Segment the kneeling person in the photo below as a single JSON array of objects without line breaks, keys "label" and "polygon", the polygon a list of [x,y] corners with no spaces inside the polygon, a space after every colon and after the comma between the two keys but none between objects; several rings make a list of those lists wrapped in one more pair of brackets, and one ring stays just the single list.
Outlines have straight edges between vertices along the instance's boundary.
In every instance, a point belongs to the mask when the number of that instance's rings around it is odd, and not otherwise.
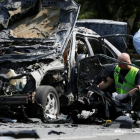
[{"label": "kneeling person", "polygon": [[[140,70],[137,68],[130,65],[125,64],[121,63],[117,63],[119,64],[115,67],[114,71],[111,72],[109,78],[108,76],[106,84],[103,80],[98,86],[99,88],[103,90],[104,89],[111,85],[115,80],[115,88],[117,93],[119,94],[114,97],[118,100],[122,100],[129,96],[132,96],[134,92],[140,89]],[[131,64],[130,57],[127,53],[122,53],[118,58],[117,60]],[[123,78],[121,78],[121,74],[124,78],[124,81]]]}]

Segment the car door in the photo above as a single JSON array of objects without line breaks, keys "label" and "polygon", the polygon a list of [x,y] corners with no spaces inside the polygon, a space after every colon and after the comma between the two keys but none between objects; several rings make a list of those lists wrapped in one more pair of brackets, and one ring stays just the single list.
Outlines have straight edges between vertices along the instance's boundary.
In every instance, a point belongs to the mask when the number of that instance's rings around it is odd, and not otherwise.
[{"label": "car door", "polygon": [[78,63],[76,53],[77,47],[77,43],[79,40],[83,42],[85,45],[87,50],[85,54],[82,54],[86,56],[79,58],[82,59],[85,57],[89,57],[98,54],[104,54],[114,58],[117,58],[120,54],[121,52],[110,43],[110,42],[106,40],[105,39],[103,45],[100,41],[100,36],[97,34],[93,34],[95,35],[89,34],[84,32],[84,33],[77,31],[73,31],[71,38],[71,44],[69,49],[69,53],[68,60],[69,64],[68,64],[69,69],[70,81],[71,92],[75,95],[77,91],[76,81],[77,67]]}]

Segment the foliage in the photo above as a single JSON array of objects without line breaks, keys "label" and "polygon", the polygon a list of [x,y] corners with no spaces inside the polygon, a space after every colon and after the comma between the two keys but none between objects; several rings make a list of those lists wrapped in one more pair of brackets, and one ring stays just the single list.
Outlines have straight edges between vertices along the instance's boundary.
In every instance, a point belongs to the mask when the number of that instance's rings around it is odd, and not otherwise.
[{"label": "foliage", "polygon": [[81,8],[80,12],[79,19],[86,18],[84,19],[89,19],[89,18],[93,19],[97,18],[102,19],[108,19],[115,20],[124,21],[131,17],[136,17],[138,14],[140,17],[140,1],[138,0],[120,0],[122,1],[114,0],[75,0],[77,3],[81,4]]},{"label": "foliage", "polygon": [[[105,19],[119,21],[128,22],[132,22],[134,23],[130,23],[129,28],[133,28],[129,30],[132,30],[132,34],[134,34],[140,27],[140,0],[121,0],[74,0],[78,3],[81,4],[81,8],[80,13],[78,18],[81,19]],[[131,25],[132,24],[133,27],[130,27]]]}]

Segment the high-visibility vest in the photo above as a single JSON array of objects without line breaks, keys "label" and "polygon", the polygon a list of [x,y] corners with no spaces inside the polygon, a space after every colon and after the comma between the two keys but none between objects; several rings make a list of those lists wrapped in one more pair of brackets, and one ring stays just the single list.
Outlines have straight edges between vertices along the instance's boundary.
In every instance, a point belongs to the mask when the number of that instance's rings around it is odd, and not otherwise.
[{"label": "high-visibility vest", "polygon": [[123,81],[122,85],[121,83],[119,83],[118,79],[119,81],[120,67],[118,67],[118,64],[115,68],[114,76],[115,82],[115,84],[116,92],[120,94],[124,94],[128,92],[134,88],[135,86],[135,79],[137,74],[139,70],[139,69],[132,66],[128,73],[127,74],[124,78],[125,78],[126,82]]}]

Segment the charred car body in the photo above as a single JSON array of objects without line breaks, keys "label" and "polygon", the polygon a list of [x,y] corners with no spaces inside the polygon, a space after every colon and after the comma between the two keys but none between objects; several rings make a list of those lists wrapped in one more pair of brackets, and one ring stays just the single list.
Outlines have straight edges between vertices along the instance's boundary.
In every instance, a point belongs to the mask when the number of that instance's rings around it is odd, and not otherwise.
[{"label": "charred car body", "polygon": [[[108,78],[110,72],[113,71],[118,62],[120,63],[124,63],[139,68],[139,67],[133,64],[129,64],[125,62],[118,61],[118,60],[103,54],[98,54],[96,55],[84,58],[78,62],[77,67],[77,71],[73,75],[75,78],[75,93],[75,98],[74,102],[65,109],[64,108],[63,113],[68,114],[68,118],[71,118],[74,123],[78,124],[89,124],[93,123],[98,124],[102,124],[107,127],[110,126],[124,128],[128,128],[139,127],[140,125],[139,121],[140,119],[140,113],[139,115],[140,107],[140,102],[139,104],[140,96],[140,91],[136,91],[133,95],[132,97],[128,97],[125,99],[121,101],[119,101],[114,98],[113,99],[112,93],[115,92],[115,84],[110,86],[110,87],[103,91],[97,86],[101,81],[107,82],[107,76]],[[82,113],[86,111],[88,111],[88,116],[84,113]],[[127,82],[123,76],[122,79],[125,82]]]},{"label": "charred car body", "polygon": [[[64,62],[62,56],[64,50],[69,39],[75,24],[79,10],[79,6],[72,0],[65,1],[59,0],[17,0],[4,0],[0,6],[0,33],[0,76],[0,113],[3,115],[9,113],[12,115],[20,114],[17,110],[22,110],[26,117],[28,116],[33,117],[38,117],[45,121],[45,113],[56,115],[59,114],[60,109],[59,98],[59,94],[63,92],[65,88],[64,77]],[[39,105],[36,105],[42,109],[32,107],[35,103]]]},{"label": "charred car body", "polygon": [[[98,34],[91,30],[83,27],[74,28],[79,11],[79,6],[72,0],[62,1],[64,0],[37,0],[25,1],[13,0],[11,1],[5,0],[1,2],[0,23],[0,32],[1,30],[0,39],[0,115],[5,116],[10,115],[10,117],[17,115],[21,118],[24,113],[24,118],[28,119],[35,118],[41,118],[44,123],[47,119],[47,114],[58,115],[60,110],[59,96],[63,94],[68,95],[68,100],[76,104],[79,98],[79,92],[81,93],[83,88],[88,88],[83,85],[79,84],[79,72],[79,62],[81,58],[88,57],[101,53],[105,54],[116,59],[121,52],[108,41],[104,39],[102,44],[102,39]],[[71,110],[67,109],[73,107],[73,104],[65,108],[67,111],[62,106],[61,111],[68,114]],[[79,112],[87,108],[80,104],[81,108]],[[77,110],[77,103],[73,110]],[[99,115],[103,110],[99,111]],[[97,115],[98,119],[101,116]]]},{"label": "charred car body", "polygon": [[[80,27],[74,29],[72,33],[72,39],[71,41],[72,47],[70,47],[69,54],[67,61],[68,64],[71,69],[70,80],[70,85],[72,92],[74,96],[74,101],[67,107],[61,108],[62,113],[70,115],[75,123],[90,123],[98,121],[103,123],[107,120],[114,120],[118,117],[123,115],[124,121],[129,113],[130,119],[139,120],[139,116],[137,112],[139,108],[139,93],[136,93],[131,103],[121,103],[112,99],[111,93],[115,92],[115,88],[112,86],[104,92],[99,89],[96,85],[103,80],[106,81],[108,74],[109,70],[113,70],[117,63],[118,63],[117,59],[121,52],[113,45],[107,40],[110,37],[120,37],[122,41],[123,45],[122,50],[127,52],[129,45],[127,41],[133,37],[133,36],[125,34],[120,34],[104,36],[100,36],[95,32],[85,28]],[[83,110],[90,111],[92,115],[86,119],[82,119],[82,114],[81,116]],[[133,64],[137,64],[139,58],[135,59],[131,59]],[[91,98],[86,97],[89,90],[92,94]],[[83,47],[83,50],[79,49],[78,44],[83,44],[79,47]],[[138,66],[134,65],[134,66],[139,68]],[[118,120],[121,121],[123,120]],[[131,121],[134,122],[136,121]]]}]

